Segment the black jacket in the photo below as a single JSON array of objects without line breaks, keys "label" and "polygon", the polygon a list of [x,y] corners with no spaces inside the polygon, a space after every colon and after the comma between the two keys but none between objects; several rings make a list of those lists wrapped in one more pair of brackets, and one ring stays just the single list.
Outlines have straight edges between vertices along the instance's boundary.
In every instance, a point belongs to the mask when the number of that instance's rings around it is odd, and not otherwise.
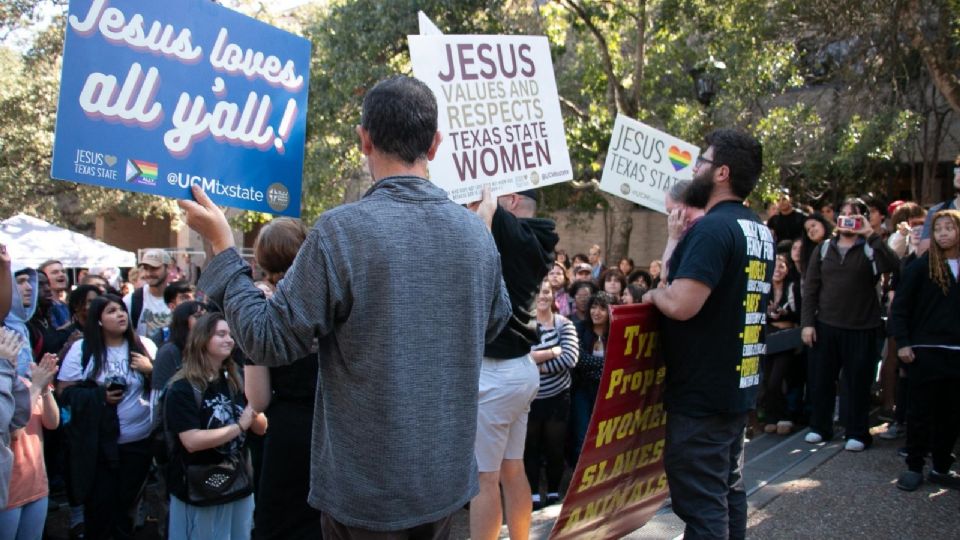
[{"label": "black jacket", "polygon": [[937,283],[929,278],[929,255],[925,254],[906,266],[901,278],[893,302],[890,327],[898,347],[921,345],[960,345],[960,287],[948,268],[943,269],[950,278],[950,286],[946,295]]},{"label": "black jacket", "polygon": [[822,246],[818,247],[811,257],[804,279],[802,295],[801,323],[802,327],[813,327],[817,321],[833,327],[848,330],[868,330],[882,326],[881,309],[876,284],[881,274],[899,271],[899,260],[878,234],[867,239],[873,251],[873,262],[868,258],[864,248],[865,241],[859,238],[843,257],[834,239],[829,239],[825,255],[821,258]]},{"label": "black jacket", "polygon": [[108,406],[105,401],[105,389],[91,381],[82,381],[63,390],[60,400],[62,408],[67,411],[69,420],[63,423],[67,452],[68,496],[71,504],[80,504],[85,500],[94,483],[98,462],[101,458],[109,463],[119,463],[117,442],[119,435],[119,421],[115,407]]},{"label": "black jacket", "polygon": [[530,352],[532,346],[540,341],[536,332],[535,301],[539,288],[553,261],[553,250],[559,239],[555,231],[555,224],[552,220],[533,218],[518,218],[498,206],[493,217],[491,230],[500,254],[503,278],[511,301],[512,314],[507,324],[498,336],[485,347],[484,355],[491,358],[506,359],[519,357]]}]

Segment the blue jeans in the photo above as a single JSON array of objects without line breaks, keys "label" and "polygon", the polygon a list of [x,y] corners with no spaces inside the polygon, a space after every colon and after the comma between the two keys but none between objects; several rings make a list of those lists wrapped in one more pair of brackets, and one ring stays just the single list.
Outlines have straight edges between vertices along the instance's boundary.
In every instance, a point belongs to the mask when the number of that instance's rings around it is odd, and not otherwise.
[{"label": "blue jeans", "polygon": [[43,497],[18,507],[0,511],[0,540],[40,540],[43,535],[44,526],[47,515],[48,497]]},{"label": "blue jeans", "polygon": [[187,504],[174,496],[170,495],[168,538],[174,540],[202,539],[207,540],[249,540],[253,523],[254,499],[252,494],[245,498],[229,503],[212,506],[200,507]]}]

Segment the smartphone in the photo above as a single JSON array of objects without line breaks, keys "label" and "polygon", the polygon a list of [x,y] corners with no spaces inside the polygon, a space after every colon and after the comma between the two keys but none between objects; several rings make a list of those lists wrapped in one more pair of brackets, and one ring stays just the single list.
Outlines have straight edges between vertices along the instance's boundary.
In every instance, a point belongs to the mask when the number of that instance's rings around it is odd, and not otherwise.
[{"label": "smartphone", "polygon": [[838,228],[842,228],[854,230],[857,230],[863,227],[863,216],[839,216],[837,222]]}]

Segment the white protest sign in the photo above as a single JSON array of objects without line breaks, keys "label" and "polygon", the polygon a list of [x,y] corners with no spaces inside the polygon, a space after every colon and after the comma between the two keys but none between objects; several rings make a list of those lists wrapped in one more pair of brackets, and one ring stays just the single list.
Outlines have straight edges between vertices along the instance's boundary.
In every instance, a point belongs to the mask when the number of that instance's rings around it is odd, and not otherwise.
[{"label": "white protest sign", "polygon": [[414,75],[429,86],[437,98],[439,116],[438,127],[443,138],[435,158],[429,165],[431,181],[448,192],[451,199],[460,204],[480,199],[482,186],[489,184],[494,195],[541,187],[573,179],[547,38],[534,36],[421,35],[408,37]]},{"label": "white protest sign", "polygon": [[623,115],[617,115],[600,183],[601,190],[629,200],[665,214],[665,195],[677,181],[693,179],[693,168],[700,151],[698,147]]},{"label": "white protest sign", "polygon": [[442,35],[442,33],[436,25],[428,18],[424,12],[418,10],[418,16],[419,30],[421,35]]}]

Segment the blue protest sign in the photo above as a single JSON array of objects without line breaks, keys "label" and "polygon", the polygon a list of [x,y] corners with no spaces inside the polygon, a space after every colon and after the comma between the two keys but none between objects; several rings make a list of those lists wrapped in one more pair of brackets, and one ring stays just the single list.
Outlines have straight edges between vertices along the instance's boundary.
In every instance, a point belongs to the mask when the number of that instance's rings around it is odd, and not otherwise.
[{"label": "blue protest sign", "polygon": [[190,185],[199,184],[217,204],[289,216],[299,216],[309,77],[310,41],[205,0],[166,0],[162,3],[144,0],[71,0],[69,6],[51,177],[58,179],[176,198],[190,198]]}]

